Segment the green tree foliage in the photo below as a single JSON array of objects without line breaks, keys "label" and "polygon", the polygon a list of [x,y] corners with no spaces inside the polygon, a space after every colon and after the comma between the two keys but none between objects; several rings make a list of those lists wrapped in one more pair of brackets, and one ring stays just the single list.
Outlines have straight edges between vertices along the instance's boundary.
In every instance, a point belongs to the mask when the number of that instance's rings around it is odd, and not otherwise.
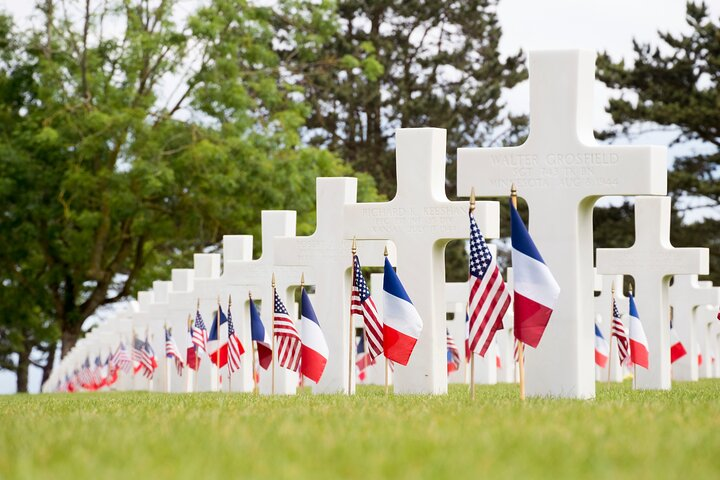
[{"label": "green tree foliage", "polygon": [[[671,145],[685,145],[682,154],[674,158],[674,164],[668,176],[668,190],[674,201],[672,240],[676,246],[707,246],[711,248],[711,280],[720,281],[720,220],[709,218],[697,223],[681,222],[687,213],[695,208],[720,206],[720,94],[720,19],[711,19],[706,4],[689,2],[687,8],[688,33],[677,35],[659,32],[661,44],[656,46],[634,43],[634,60],[632,65],[626,65],[624,61],[614,62],[606,53],[598,58],[598,78],[621,93],[619,97],[611,100],[608,110],[617,126],[605,134],[609,137],[637,134],[649,129],[667,131],[674,135]],[[628,217],[624,225],[596,223],[596,242],[603,246],[612,246],[617,235],[624,236],[633,231],[632,217]]]},{"label": "green tree foliage", "polygon": [[[314,230],[314,188],[316,176],[355,175],[351,168],[341,163],[332,153],[301,144],[301,130],[311,110],[302,85],[284,74],[275,42],[283,36],[296,45],[331,41],[336,27],[330,6],[286,1],[275,7],[253,6],[242,0],[215,0],[183,19],[178,13],[182,2],[174,0],[45,1],[39,7],[42,23],[22,33],[5,16],[0,23],[2,43],[0,53],[0,239],[0,279],[4,288],[0,297],[3,367],[28,368],[7,355],[11,352],[30,352],[33,347],[52,352],[55,340],[60,340],[64,355],[82,334],[82,324],[101,307],[123,299],[192,259],[190,253],[212,248],[228,233],[254,233],[259,242],[260,209],[287,208],[299,210],[299,234]],[[371,178],[360,174],[360,199],[366,201],[378,198]]]},{"label": "green tree foliage", "polygon": [[[338,5],[338,28],[323,44],[311,43],[299,55],[294,47],[282,55],[283,62],[305,89],[305,96],[311,108],[306,135],[310,144],[327,148],[348,162],[354,169],[371,174],[378,184],[378,189],[390,198],[395,194],[396,182],[394,135],[396,128],[437,126],[447,129],[449,158],[446,188],[451,199],[455,196],[455,153],[458,147],[490,145],[516,141],[525,124],[524,118],[507,118],[500,97],[503,89],[512,87],[525,78],[524,59],[520,52],[503,60],[498,51],[501,32],[495,11],[496,0],[443,1],[339,0]],[[447,248],[447,280],[459,281],[467,278],[467,261],[462,242],[453,242]],[[307,68],[309,58],[313,60],[312,68]]]},{"label": "green tree foliage", "polygon": [[[307,126],[311,143],[327,147],[347,161],[356,169],[373,175],[381,192],[389,196],[395,194],[394,130],[399,127],[417,127],[438,126],[448,130],[448,152],[453,154],[459,146],[490,145],[507,137],[498,131],[508,123],[500,98],[503,88],[510,88],[526,77],[521,53],[505,59],[500,58],[498,46],[501,35],[493,0],[452,1],[340,0],[338,4],[339,28],[322,47],[316,68],[308,70],[294,64],[294,58],[285,57],[290,69],[300,77],[312,110]],[[449,193],[454,196],[454,162],[451,161]]]}]

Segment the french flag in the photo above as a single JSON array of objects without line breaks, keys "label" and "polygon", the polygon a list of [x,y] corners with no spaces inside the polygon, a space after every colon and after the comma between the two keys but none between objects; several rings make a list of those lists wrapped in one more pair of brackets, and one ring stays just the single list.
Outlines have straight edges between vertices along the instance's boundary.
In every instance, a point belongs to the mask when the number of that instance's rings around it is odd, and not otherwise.
[{"label": "french flag", "polygon": [[609,346],[606,340],[603,336],[597,324],[595,326],[595,364],[604,369],[607,364],[608,359],[609,355]]},{"label": "french flag", "polygon": [[301,320],[302,324],[301,333],[302,342],[301,353],[301,374],[317,383],[320,379],[326,366],[329,355],[329,349],[310,300],[304,288],[302,290],[302,307]]},{"label": "french flag", "polygon": [[[227,317],[218,304],[218,310],[213,312],[211,328],[207,344],[207,349],[208,355],[212,362],[214,364],[220,368],[224,367],[228,361],[228,338]],[[220,317],[219,324],[219,333],[218,330],[218,313]]]},{"label": "french flag", "polygon": [[263,369],[267,370],[272,361],[272,352],[271,341],[264,326],[254,301],[250,300],[251,335],[252,341],[256,343],[259,364]]},{"label": "french flag", "polygon": [[384,267],[383,289],[384,293],[384,319],[383,334],[384,352],[387,359],[400,364],[406,366],[423,327],[423,322],[389,261],[386,256]]},{"label": "french flag", "polygon": [[670,334],[671,346],[670,351],[671,363],[673,363],[688,353],[686,350],[673,326],[671,324],[670,330]]},{"label": "french flag", "polygon": [[629,326],[630,348],[631,360],[633,364],[640,366],[646,369],[649,367],[648,352],[648,344],[646,336],[635,305],[634,297],[631,292],[629,295]]},{"label": "french flag", "polygon": [[560,288],[536,247],[516,209],[511,203],[511,226],[512,260],[514,276],[514,330],[516,338],[520,341],[534,348],[539,344],[560,293]]}]

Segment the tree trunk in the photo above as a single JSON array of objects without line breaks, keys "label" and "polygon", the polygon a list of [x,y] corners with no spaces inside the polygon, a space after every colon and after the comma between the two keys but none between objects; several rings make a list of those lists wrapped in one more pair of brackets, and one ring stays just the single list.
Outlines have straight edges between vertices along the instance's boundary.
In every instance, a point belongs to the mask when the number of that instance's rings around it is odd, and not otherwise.
[{"label": "tree trunk", "polygon": [[41,385],[45,383],[49,378],[54,366],[55,359],[57,347],[57,342],[50,344],[48,351],[48,358],[46,364],[43,368],[42,382]]},{"label": "tree trunk", "polygon": [[62,343],[61,354],[61,358],[65,357],[76,343],[80,337],[80,328],[76,329],[67,330],[63,331],[61,337]]},{"label": "tree trunk", "polygon": [[24,349],[18,352],[18,364],[16,372],[16,385],[17,393],[27,393],[28,389],[28,373],[30,362],[29,355],[30,357],[30,350]]}]

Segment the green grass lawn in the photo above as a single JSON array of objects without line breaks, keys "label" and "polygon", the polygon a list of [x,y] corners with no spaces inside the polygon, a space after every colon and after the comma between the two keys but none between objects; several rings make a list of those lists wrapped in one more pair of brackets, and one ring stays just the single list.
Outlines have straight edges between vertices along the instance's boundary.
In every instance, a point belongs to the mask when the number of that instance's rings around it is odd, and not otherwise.
[{"label": "green grass lawn", "polygon": [[517,397],[517,386],[480,387],[475,402],[469,399],[466,388],[454,385],[448,396],[385,396],[382,389],[364,387],[355,397],[333,396],[262,397],[246,394],[187,394],[111,393],[91,394],[19,395],[0,398],[0,478],[76,479],[81,478],[138,480],[142,479],[337,478],[454,478],[466,480],[480,478],[668,478],[688,480],[720,477],[720,380],[676,385],[671,392],[632,392],[629,384],[610,386],[599,384],[596,401],[534,399],[521,403]]}]

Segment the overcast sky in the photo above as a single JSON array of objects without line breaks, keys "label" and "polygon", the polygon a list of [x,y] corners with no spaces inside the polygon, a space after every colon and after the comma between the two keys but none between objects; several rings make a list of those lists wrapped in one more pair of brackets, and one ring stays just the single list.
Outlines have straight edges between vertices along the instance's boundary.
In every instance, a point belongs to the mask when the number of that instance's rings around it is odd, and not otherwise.
[{"label": "overcast sky", "polygon": [[[518,50],[583,48],[598,51],[607,51],[612,57],[632,60],[632,39],[645,43],[656,43],[658,30],[676,33],[687,31],[684,0],[501,0],[498,9],[498,16],[504,33],[500,46],[502,54],[512,54]],[[29,0],[0,0],[0,8],[13,14],[22,26],[33,12],[33,2]],[[594,128],[600,129],[609,125],[610,119],[604,111],[609,92],[598,82],[595,89],[595,105]],[[505,96],[512,112],[528,112],[528,84],[524,83]],[[14,393],[14,376],[3,371],[0,375],[0,393]],[[38,370],[32,369],[30,383],[37,390],[39,375]],[[180,8],[191,10],[198,0],[182,0]],[[716,19],[720,14],[720,2],[715,1],[711,10]]]}]

